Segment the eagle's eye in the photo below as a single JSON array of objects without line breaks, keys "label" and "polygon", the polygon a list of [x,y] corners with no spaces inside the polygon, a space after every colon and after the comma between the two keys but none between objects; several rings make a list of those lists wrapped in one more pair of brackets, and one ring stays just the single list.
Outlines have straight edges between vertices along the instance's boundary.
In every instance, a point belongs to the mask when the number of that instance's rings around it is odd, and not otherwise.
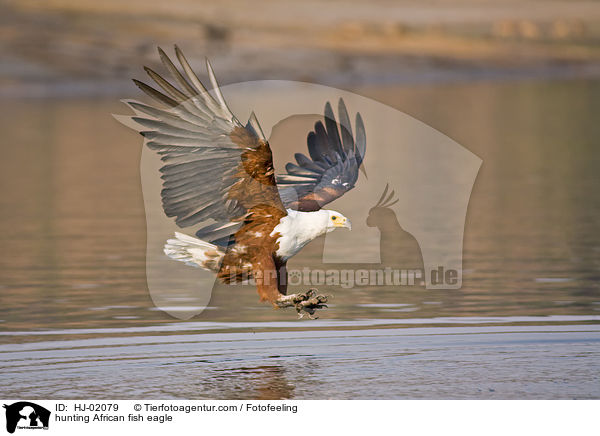
[{"label": "eagle's eye", "polygon": [[332,220],[336,220],[338,218],[336,216],[332,216],[331,218]]}]

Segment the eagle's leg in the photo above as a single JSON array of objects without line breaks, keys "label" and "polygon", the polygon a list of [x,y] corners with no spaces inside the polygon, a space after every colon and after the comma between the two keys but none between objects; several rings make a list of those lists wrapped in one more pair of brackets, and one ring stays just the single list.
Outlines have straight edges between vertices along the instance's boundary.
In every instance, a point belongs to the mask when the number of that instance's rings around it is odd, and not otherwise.
[{"label": "eagle's leg", "polygon": [[276,302],[276,306],[281,308],[290,307],[295,307],[300,319],[306,315],[311,319],[317,319],[313,316],[317,309],[326,308],[327,306],[328,297],[324,295],[317,295],[316,289],[312,288],[305,293],[299,293],[288,295],[281,295]]},{"label": "eagle's leg", "polygon": [[279,294],[278,298],[274,301],[274,306],[280,308],[291,307],[295,307],[300,319],[306,315],[311,319],[317,319],[313,316],[317,309],[326,307],[327,296],[321,295],[317,295],[317,290],[313,288],[309,289],[306,293],[298,293],[287,296],[287,281],[288,283],[287,271],[285,262],[278,262],[277,277],[277,286]]}]

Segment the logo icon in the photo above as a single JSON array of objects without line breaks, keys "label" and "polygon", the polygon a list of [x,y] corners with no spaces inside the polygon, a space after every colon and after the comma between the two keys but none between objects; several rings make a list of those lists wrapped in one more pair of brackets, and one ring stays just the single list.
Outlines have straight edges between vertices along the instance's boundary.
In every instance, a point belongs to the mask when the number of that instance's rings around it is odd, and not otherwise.
[{"label": "logo icon", "polygon": [[9,433],[14,433],[17,428],[22,429],[48,429],[50,416],[51,412],[45,408],[32,402],[21,401],[12,404],[3,406],[6,410],[6,428]]}]

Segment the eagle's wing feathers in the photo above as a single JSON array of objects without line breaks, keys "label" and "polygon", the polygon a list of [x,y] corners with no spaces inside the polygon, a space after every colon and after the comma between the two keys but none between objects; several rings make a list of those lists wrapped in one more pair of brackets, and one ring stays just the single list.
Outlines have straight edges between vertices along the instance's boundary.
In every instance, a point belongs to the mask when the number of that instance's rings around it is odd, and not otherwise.
[{"label": "eagle's wing feathers", "polygon": [[355,122],[356,136],[352,135],[352,129],[346,107],[341,98],[338,105],[339,124],[336,119],[329,101],[325,106],[324,115],[324,124],[320,121],[315,123],[314,131],[310,132],[307,137],[307,144],[310,158],[300,153],[295,154],[296,164],[290,162],[286,166],[286,174],[277,175],[277,182],[282,200],[287,208],[303,211],[315,211],[320,209],[326,204],[338,198],[354,187],[366,150],[366,138],[364,126],[361,116],[357,113]]},{"label": "eagle's wing feathers", "polygon": [[247,126],[242,125],[228,107],[216,81],[212,68],[207,59],[207,70],[215,98],[209,93],[193,71],[179,48],[175,47],[175,52],[184,73],[178,69],[164,52],[159,47],[159,56],[178,88],[150,68],[144,68],[157,87],[134,80],[138,87],[163,107],[159,107],[134,101],[125,101],[136,114],[130,118],[145,138],[147,146],[159,154],[164,164],[160,169],[164,185],[161,193],[163,208],[167,216],[174,217],[179,227],[188,227],[211,219],[215,222],[199,230],[198,234],[205,240],[224,239],[235,232],[249,215],[256,215],[267,209],[275,210],[278,217],[285,215],[285,208],[280,198],[275,181],[271,150],[254,115]]}]

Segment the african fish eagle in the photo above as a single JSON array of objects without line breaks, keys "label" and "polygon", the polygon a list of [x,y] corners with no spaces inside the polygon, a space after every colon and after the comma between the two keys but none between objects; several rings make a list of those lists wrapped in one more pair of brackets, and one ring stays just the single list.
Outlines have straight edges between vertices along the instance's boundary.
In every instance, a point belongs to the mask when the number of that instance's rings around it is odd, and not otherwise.
[{"label": "african fish eagle", "polygon": [[307,138],[309,157],[300,153],[295,154],[296,163],[287,163],[285,174],[275,175],[271,149],[253,112],[245,126],[230,111],[218,86],[212,67],[207,59],[207,70],[214,98],[207,90],[195,74],[180,49],[175,45],[175,54],[181,66],[181,71],[159,47],[158,51],[162,62],[179,88],[148,67],[144,69],[161,91],[134,79],[135,84],[160,106],[129,100],[123,101],[136,113],[128,118],[145,139],[145,144],[160,155],[163,165],[160,169],[163,181],[161,195],[164,212],[181,228],[202,225],[193,237],[178,232],[164,245],[164,253],[172,259],[215,272],[222,282],[231,283],[254,277],[261,301],[271,302],[274,307],[295,307],[301,316],[306,312],[310,317],[317,308],[326,307],[327,297],[311,291],[287,295],[287,279],[286,262],[312,240],[337,228],[351,228],[350,220],[338,212],[321,208],[354,187],[366,150],[365,130],[360,114],[356,115],[354,137],[345,103],[340,98],[338,106],[339,124],[328,101],[325,106],[323,122],[317,121]]}]

